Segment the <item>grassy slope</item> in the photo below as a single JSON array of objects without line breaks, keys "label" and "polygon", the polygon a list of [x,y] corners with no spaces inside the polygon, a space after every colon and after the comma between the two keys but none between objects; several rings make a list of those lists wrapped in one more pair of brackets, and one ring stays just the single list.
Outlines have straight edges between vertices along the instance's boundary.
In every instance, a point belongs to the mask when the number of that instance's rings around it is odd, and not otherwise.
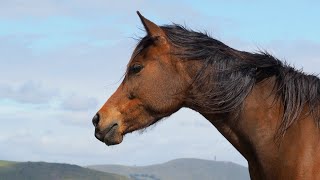
[{"label": "grassy slope", "polygon": [[109,173],[101,172],[78,166],[74,165],[53,163],[37,162],[25,162],[19,163],[4,161],[0,161],[0,180],[127,180],[128,178],[114,174]]},{"label": "grassy slope", "polygon": [[16,162],[10,161],[6,161],[0,160],[0,168],[3,167],[4,167],[16,164]]}]

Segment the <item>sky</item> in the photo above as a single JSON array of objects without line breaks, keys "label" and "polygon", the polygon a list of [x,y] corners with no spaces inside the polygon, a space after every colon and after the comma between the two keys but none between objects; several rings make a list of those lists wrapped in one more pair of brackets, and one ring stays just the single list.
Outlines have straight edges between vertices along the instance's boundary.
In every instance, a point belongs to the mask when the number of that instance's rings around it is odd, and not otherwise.
[{"label": "sky", "polygon": [[224,161],[230,161],[243,165],[247,165],[246,161],[208,121],[197,113],[188,109],[183,109],[142,132],[136,132],[125,136],[124,141],[119,145],[109,147],[95,139],[91,119],[119,85],[136,42],[136,38],[144,36],[145,32],[136,13],[137,9],[146,17],[159,25],[175,23],[182,24],[194,30],[207,32],[213,37],[236,49],[254,52],[261,50],[266,50],[275,56],[308,73],[316,74],[320,73],[320,10],[320,2],[315,0],[290,0],[277,1],[231,0],[173,1],[169,0],[155,1],[139,0],[133,1],[85,0],[3,0],[0,3],[0,147],[0,159],[18,161],[37,161],[60,162],[83,165],[102,164],[144,165],[164,162],[178,158],[197,158]]}]

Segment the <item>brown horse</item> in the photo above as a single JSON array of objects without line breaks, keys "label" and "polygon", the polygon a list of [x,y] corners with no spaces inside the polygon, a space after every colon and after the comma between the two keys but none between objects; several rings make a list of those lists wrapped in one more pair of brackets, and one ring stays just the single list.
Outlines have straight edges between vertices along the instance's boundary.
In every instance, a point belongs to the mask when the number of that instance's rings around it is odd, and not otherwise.
[{"label": "brown horse", "polygon": [[158,26],[144,17],[138,12],[147,34],[137,45],[129,62],[127,71],[123,81],[116,91],[93,118],[96,138],[108,145],[113,145],[121,143],[124,135],[133,131],[147,127],[161,119],[174,113],[183,107],[188,107],[198,112],[211,122],[233,146],[246,158],[248,162],[251,179],[289,179],[320,179],[320,137],[319,132],[320,106],[320,81],[316,76],[304,74],[266,53],[252,53],[235,50],[205,34],[193,31],[177,25]]}]

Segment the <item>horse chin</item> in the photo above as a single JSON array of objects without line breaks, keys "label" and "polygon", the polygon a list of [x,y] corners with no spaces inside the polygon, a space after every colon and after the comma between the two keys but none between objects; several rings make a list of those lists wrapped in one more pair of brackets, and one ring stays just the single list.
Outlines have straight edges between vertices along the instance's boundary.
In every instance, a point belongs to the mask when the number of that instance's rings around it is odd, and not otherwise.
[{"label": "horse chin", "polygon": [[104,139],[104,143],[109,146],[114,145],[120,144],[123,140],[123,136],[122,134],[118,132],[113,132],[115,133],[109,133],[105,135]]}]

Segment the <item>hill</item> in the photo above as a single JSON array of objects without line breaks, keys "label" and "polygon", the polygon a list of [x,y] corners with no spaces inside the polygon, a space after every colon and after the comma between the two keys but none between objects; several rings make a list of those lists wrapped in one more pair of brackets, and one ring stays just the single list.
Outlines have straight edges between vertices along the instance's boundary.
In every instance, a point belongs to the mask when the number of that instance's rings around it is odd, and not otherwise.
[{"label": "hill", "polygon": [[119,174],[127,176],[134,180],[199,180],[197,179],[206,180],[249,180],[249,174],[247,168],[230,162],[225,162],[205,160],[195,159],[176,159],[178,160],[173,160],[166,163],[154,165],[146,166],[132,166],[110,165],[99,165],[89,166],[88,168],[101,171]]},{"label": "hill", "polygon": [[128,178],[119,175],[97,171],[75,165],[63,164],[56,163],[34,162],[20,162],[0,161],[0,180],[127,180]]},{"label": "hill", "polygon": [[16,163],[17,162],[10,161],[6,161],[0,160],[0,168],[3,167],[11,165]]}]

